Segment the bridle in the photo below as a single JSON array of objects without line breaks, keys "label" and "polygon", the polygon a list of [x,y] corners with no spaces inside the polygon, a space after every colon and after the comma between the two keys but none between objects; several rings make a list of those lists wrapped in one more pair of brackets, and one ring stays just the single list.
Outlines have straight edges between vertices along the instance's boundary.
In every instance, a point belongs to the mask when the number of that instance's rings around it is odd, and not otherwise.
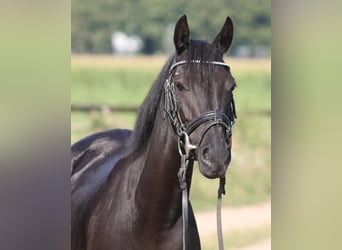
[{"label": "bridle", "polygon": [[[232,134],[232,127],[234,123],[234,118],[236,118],[235,106],[233,96],[230,105],[230,116],[219,110],[211,111],[205,113],[189,122],[190,123],[186,126],[183,122],[179,113],[175,91],[175,84],[172,75],[175,68],[180,65],[187,64],[208,64],[229,67],[226,63],[216,61],[182,60],[174,63],[170,68],[168,77],[165,82],[164,87],[165,100],[164,109],[170,120],[172,126],[178,137],[178,150],[181,157],[181,165],[178,172],[178,177],[182,194],[182,207],[183,229],[183,250],[185,250],[186,240],[186,235],[188,220],[188,193],[186,179],[186,174],[188,167],[193,165],[194,159],[191,153],[198,148],[209,129],[215,126],[220,126],[224,128],[229,141]],[[223,243],[221,219],[221,200],[222,194],[225,194],[225,177],[221,177],[218,192],[217,215],[217,231],[218,235],[219,249],[223,250]],[[206,124],[202,130],[197,145],[190,144],[190,136],[201,124]]]},{"label": "bridle", "polygon": [[181,141],[178,142],[183,143],[184,154],[185,153],[188,159],[190,151],[194,150],[197,146],[190,144],[185,144],[186,138],[190,136],[192,132],[193,132],[201,125],[209,122],[206,127],[202,130],[198,144],[199,146],[203,139],[203,138],[209,129],[214,126],[218,125],[223,127],[226,129],[226,133],[230,136],[232,133],[232,127],[234,123],[234,118],[236,118],[234,99],[232,98],[230,105],[231,115],[227,116],[224,112],[218,110],[214,111],[210,111],[205,113],[191,121],[186,127],[184,124],[179,113],[175,91],[175,84],[172,77],[172,74],[175,68],[180,65],[185,64],[193,63],[194,64],[200,64],[202,63],[222,66],[229,67],[226,63],[214,61],[206,62],[208,61],[192,60],[175,62],[172,66],[171,66],[168,77],[165,82],[164,86],[165,98],[164,111],[169,117],[173,128]]}]

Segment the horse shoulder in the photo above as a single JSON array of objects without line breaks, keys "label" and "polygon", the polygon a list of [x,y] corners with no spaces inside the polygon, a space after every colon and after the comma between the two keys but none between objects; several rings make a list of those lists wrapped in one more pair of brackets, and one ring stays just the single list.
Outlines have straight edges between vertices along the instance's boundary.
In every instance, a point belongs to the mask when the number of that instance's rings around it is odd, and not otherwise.
[{"label": "horse shoulder", "polygon": [[132,132],[131,130],[123,129],[113,129],[111,130],[103,131],[88,136],[80,140],[71,146],[71,175],[73,175],[84,168],[89,162],[89,161],[93,162],[98,158],[102,158],[112,154],[124,147],[128,140]]},{"label": "horse shoulder", "polygon": [[126,151],[126,144],[132,132],[130,130],[118,129],[114,129],[90,135],[72,145],[71,150],[71,163],[72,167],[71,186],[71,192],[72,200],[71,204],[72,214],[71,222],[72,226],[72,249],[83,249],[84,245],[84,228],[87,215],[93,200],[104,183],[112,169],[113,169],[118,161],[122,158]]}]

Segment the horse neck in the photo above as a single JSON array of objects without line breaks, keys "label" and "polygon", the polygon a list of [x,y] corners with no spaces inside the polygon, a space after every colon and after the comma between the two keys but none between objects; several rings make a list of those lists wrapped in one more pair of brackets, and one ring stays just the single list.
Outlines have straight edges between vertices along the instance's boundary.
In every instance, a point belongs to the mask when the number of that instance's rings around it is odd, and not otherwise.
[{"label": "horse neck", "polygon": [[165,225],[169,223],[172,224],[181,216],[181,192],[177,175],[180,165],[180,157],[178,152],[177,137],[168,120],[168,118],[163,119],[163,108],[160,104],[154,122],[154,126],[148,145],[145,147],[142,161],[144,166],[136,191],[136,199],[139,210],[145,218],[151,216],[154,220],[158,220]]}]

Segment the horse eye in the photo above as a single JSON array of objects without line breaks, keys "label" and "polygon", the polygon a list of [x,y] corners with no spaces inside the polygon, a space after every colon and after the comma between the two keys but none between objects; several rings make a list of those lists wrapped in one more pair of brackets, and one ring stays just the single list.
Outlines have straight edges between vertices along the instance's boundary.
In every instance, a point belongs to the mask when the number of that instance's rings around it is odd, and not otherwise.
[{"label": "horse eye", "polygon": [[190,90],[186,88],[181,82],[177,81],[174,83],[176,88],[178,89],[176,90],[182,91],[186,91]]}]

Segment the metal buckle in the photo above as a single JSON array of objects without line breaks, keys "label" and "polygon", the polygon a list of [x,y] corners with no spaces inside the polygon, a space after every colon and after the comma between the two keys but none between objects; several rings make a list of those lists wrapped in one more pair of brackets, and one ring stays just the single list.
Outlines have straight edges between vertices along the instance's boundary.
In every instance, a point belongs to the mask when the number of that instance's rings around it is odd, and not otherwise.
[{"label": "metal buckle", "polygon": [[180,135],[178,138],[178,147],[179,153],[182,157],[184,155],[186,159],[189,159],[190,155],[190,152],[197,149],[197,146],[192,144],[191,143],[189,137],[189,136],[185,131],[181,131]]}]

